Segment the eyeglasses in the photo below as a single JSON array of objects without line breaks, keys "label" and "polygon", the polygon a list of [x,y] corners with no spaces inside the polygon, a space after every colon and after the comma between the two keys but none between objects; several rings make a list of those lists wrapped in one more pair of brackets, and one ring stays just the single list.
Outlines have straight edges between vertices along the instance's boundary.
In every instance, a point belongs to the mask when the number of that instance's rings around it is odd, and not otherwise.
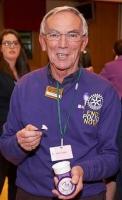
[{"label": "eyeglasses", "polygon": [[3,45],[6,47],[13,48],[14,48],[18,47],[19,43],[16,39],[16,41],[11,41],[5,40],[7,41],[3,41],[2,44]]},{"label": "eyeglasses", "polygon": [[70,32],[63,34],[59,32],[49,32],[51,33],[44,34],[47,38],[47,39],[52,41],[56,41],[60,40],[62,35],[66,35],[65,36],[67,40],[72,42],[76,42],[80,41],[82,37],[81,33],[77,32]]}]

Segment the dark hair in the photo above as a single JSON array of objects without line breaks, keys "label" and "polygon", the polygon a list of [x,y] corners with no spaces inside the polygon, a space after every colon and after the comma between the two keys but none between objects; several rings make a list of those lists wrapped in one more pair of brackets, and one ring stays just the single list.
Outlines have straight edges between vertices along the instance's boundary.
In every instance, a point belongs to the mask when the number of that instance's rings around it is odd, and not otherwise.
[{"label": "dark hair", "polygon": [[[3,38],[4,36],[8,34],[12,34],[15,35],[15,36],[17,39],[21,47],[19,56],[18,56],[15,67],[16,67],[17,72],[19,77],[20,77],[30,71],[30,67],[29,66],[27,57],[22,43],[21,38],[19,34],[19,33],[12,29],[3,29],[5,30],[1,31],[0,36],[0,45],[2,44]],[[8,65],[8,64],[5,60],[3,56],[2,52],[0,52],[0,64],[1,62],[0,66],[2,63],[6,64],[7,67]],[[2,67],[1,65],[0,67]]]},{"label": "dark hair", "polygon": [[118,40],[117,40],[114,45],[114,50],[116,54],[116,55],[120,56],[118,55],[122,55],[122,39]]}]

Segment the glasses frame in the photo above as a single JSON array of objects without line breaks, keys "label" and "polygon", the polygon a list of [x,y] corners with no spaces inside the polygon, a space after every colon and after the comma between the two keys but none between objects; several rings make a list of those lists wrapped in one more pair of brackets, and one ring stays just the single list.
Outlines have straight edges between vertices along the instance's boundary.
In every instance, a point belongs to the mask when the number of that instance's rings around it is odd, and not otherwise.
[{"label": "glasses frame", "polygon": [[73,42],[79,42],[82,38],[82,34],[80,32],[72,31],[66,33],[62,33],[55,31],[57,32],[50,32],[43,35],[47,37],[46,38],[50,41],[59,41],[61,38],[61,36],[65,36],[68,41]]},{"label": "glasses frame", "polygon": [[8,47],[11,48],[17,48],[19,45],[19,41],[18,40],[12,41],[6,40],[2,42],[2,46],[3,45],[8,48]]}]

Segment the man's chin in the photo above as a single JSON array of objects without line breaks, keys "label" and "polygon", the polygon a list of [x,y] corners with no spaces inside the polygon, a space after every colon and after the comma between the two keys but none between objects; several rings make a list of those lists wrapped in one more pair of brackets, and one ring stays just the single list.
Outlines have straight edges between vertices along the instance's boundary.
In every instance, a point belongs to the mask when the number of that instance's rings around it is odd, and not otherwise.
[{"label": "man's chin", "polygon": [[57,69],[61,71],[64,71],[70,69],[70,67],[64,66],[56,66]]},{"label": "man's chin", "polygon": [[52,63],[52,67],[53,67],[60,71],[64,71],[70,69],[71,67],[72,66],[67,66],[63,64],[65,63],[62,64],[58,63],[60,64],[55,63],[57,64]]}]

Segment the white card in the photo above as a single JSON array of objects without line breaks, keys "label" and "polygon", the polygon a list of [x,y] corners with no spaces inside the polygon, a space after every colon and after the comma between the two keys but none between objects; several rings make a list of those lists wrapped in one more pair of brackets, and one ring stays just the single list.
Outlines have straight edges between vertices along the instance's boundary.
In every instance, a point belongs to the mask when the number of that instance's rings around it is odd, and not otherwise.
[{"label": "white card", "polygon": [[57,161],[66,159],[70,159],[74,157],[73,156],[71,145],[63,145],[65,146],[50,147],[50,153],[52,162],[53,161]]}]

